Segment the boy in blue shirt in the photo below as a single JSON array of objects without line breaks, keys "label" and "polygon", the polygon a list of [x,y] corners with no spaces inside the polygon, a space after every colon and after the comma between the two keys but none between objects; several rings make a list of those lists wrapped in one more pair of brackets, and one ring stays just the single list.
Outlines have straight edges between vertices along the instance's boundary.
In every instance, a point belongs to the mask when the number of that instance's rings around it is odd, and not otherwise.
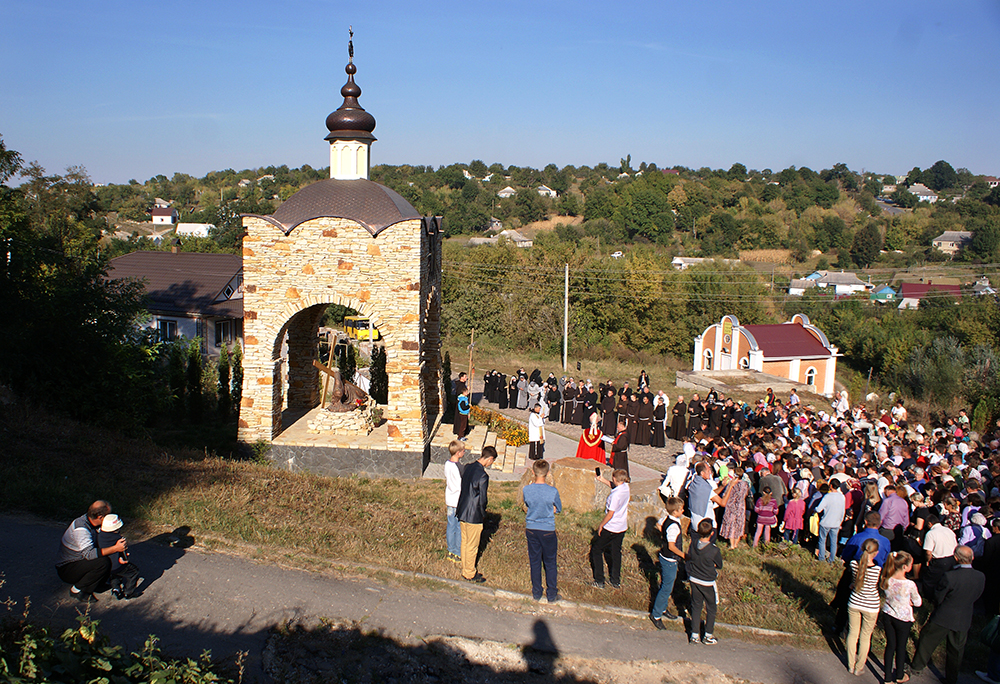
[{"label": "boy in blue shirt", "polygon": [[545,569],[546,589],[545,593],[548,603],[558,602],[556,557],[557,559],[557,540],[555,528],[555,514],[561,512],[561,502],[558,490],[545,482],[550,469],[549,463],[544,459],[533,462],[534,483],[525,486],[522,491],[526,515],[526,533],[533,599],[537,601],[541,601],[542,593],[541,573],[543,564]]}]

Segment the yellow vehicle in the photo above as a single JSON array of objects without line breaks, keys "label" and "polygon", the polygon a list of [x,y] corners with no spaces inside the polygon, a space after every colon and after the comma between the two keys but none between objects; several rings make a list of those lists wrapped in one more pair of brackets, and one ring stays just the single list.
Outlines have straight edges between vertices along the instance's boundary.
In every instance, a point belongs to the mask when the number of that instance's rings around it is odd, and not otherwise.
[{"label": "yellow vehicle", "polygon": [[369,317],[359,316],[348,316],[344,318],[344,332],[349,338],[366,341],[372,339],[376,341],[381,339],[381,335],[376,327],[370,327]]}]

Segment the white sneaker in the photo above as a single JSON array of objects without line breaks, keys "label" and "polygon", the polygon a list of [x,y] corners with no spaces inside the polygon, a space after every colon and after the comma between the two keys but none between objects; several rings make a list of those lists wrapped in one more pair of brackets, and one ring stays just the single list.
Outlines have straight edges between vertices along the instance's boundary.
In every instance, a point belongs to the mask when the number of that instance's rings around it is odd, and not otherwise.
[{"label": "white sneaker", "polygon": [[70,589],[70,593],[74,595],[75,595],[79,594],[81,590],[77,587],[74,584]]}]

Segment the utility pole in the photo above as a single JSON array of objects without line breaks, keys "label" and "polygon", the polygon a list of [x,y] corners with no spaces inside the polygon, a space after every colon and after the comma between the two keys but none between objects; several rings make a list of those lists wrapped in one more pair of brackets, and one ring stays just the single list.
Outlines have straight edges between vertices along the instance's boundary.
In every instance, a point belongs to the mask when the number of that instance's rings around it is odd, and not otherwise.
[{"label": "utility pole", "polygon": [[475,329],[471,330],[470,344],[468,348],[469,352],[469,360],[468,364],[469,372],[469,377],[468,386],[470,390],[470,402],[471,400],[471,390],[473,382],[474,373],[473,358]]},{"label": "utility pole", "polygon": [[568,262],[565,266],[564,304],[564,324],[563,355],[563,372],[565,373],[567,369],[568,355],[568,303],[569,281],[569,277]]}]

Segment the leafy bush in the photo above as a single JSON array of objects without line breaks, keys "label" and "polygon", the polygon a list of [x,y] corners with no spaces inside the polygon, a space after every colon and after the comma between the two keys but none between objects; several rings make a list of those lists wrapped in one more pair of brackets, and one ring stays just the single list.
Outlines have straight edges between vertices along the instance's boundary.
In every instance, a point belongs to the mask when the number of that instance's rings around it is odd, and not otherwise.
[{"label": "leafy bush", "polygon": [[98,632],[99,622],[84,614],[77,617],[78,627],[66,630],[57,638],[48,629],[23,620],[6,622],[0,629],[0,678],[13,682],[49,682],[75,684],[82,682],[151,683],[204,684],[233,681],[214,672],[210,651],[204,651],[198,659],[167,659],[162,656],[157,637],[149,635],[141,652],[123,653],[120,646],[111,646],[108,638]]}]

